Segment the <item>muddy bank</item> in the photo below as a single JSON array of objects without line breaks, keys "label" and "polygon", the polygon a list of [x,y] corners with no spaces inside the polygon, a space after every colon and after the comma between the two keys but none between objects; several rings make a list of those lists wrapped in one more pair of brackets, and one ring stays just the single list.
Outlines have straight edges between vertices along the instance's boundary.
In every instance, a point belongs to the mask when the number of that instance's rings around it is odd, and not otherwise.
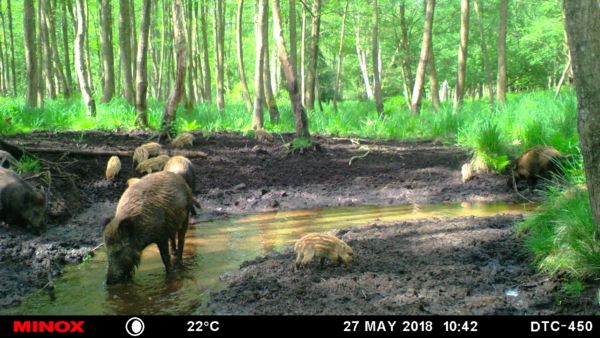
[{"label": "muddy bank", "polygon": [[[506,188],[504,177],[492,174],[478,175],[466,184],[460,182],[460,166],[470,157],[460,148],[425,141],[395,142],[360,140],[360,144],[355,144],[348,139],[315,137],[322,150],[301,155],[290,155],[282,145],[291,139],[293,135],[283,135],[274,143],[264,143],[236,134],[197,135],[196,142],[190,150],[206,152],[208,157],[191,158],[196,170],[197,189],[194,193],[204,207],[202,218],[269,210],[282,210],[351,205],[491,201],[512,201],[516,199],[513,192]],[[28,148],[66,149],[62,153],[32,152],[51,173],[51,181],[45,176],[32,177],[30,183],[48,189],[51,197],[48,231],[40,237],[21,230],[0,223],[0,308],[18,305],[20,299],[27,291],[47,285],[51,279],[61,274],[63,264],[80,262],[85,254],[102,242],[101,221],[111,215],[118,199],[126,187],[126,179],[135,176],[130,157],[122,158],[122,173],[115,182],[105,182],[104,169],[109,156],[96,154],[74,155],[68,151],[132,151],[136,147],[152,139],[152,135],[144,133],[65,132],[61,133],[37,133],[4,137],[5,141]],[[349,161],[355,156],[365,155],[366,149],[359,149],[360,145],[370,148],[367,156]],[[167,151],[173,151],[172,147],[166,146]]]},{"label": "muddy bank", "polygon": [[372,224],[363,228],[341,230],[333,233],[353,247],[355,260],[351,265],[337,267],[327,262],[321,270],[316,260],[306,269],[294,271],[293,264],[296,255],[290,249],[281,254],[275,254],[242,263],[239,273],[222,277],[231,283],[227,289],[211,295],[210,309],[217,314],[237,314],[360,315],[517,315],[592,314],[599,310],[592,293],[571,299],[560,291],[560,283],[536,274],[530,265],[531,260],[523,250],[520,241],[514,237],[512,229],[521,216],[496,216],[498,217],[437,219],[386,224]]}]

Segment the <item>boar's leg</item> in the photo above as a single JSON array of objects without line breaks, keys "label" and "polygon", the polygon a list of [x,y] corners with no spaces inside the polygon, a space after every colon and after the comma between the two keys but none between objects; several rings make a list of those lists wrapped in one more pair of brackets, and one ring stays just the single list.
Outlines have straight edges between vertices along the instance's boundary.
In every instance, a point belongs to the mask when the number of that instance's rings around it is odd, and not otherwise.
[{"label": "boar's leg", "polygon": [[169,241],[171,245],[171,255],[176,256],[177,254],[176,237],[174,233],[170,238]]},{"label": "boar's leg", "polygon": [[295,270],[297,270],[302,267],[302,265],[301,263],[303,259],[303,255],[304,256],[302,252],[299,252],[297,255],[295,263]]},{"label": "boar's leg", "polygon": [[529,189],[530,193],[533,193],[533,190],[537,183],[537,176],[535,175],[531,175],[527,178],[527,182]]},{"label": "boar's leg", "polygon": [[182,264],[182,260],[183,250],[185,242],[185,236],[188,226],[189,221],[189,217],[186,217],[186,218],[182,226],[177,232],[178,242],[176,263],[180,265]]},{"label": "boar's leg", "polygon": [[161,257],[162,260],[166,270],[167,275],[170,275],[171,271],[171,264],[169,250],[169,245],[168,240],[169,239],[157,242],[157,246],[158,246]]}]

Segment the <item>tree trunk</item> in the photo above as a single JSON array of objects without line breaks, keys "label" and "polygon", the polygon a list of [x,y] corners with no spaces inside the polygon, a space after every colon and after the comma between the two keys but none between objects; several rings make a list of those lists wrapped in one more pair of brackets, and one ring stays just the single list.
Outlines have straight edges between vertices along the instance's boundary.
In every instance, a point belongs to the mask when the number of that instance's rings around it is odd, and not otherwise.
[{"label": "tree trunk", "polygon": [[96,107],[92,92],[89,86],[88,74],[85,61],[84,52],[86,23],[85,12],[85,7],[84,0],[76,0],[77,26],[77,32],[75,38],[75,46],[74,50],[75,60],[75,67],[78,80],[83,99],[89,114],[92,116],[96,116]]},{"label": "tree trunk", "polygon": [[372,86],[371,88],[370,82],[367,63],[367,59],[366,52],[363,51],[360,46],[360,18],[357,18],[356,29],[356,40],[355,38],[356,49],[359,65],[363,79],[366,93],[369,100],[371,100],[374,98],[373,91]]},{"label": "tree trunk", "polygon": [[497,98],[499,103],[503,104],[505,103],[506,89],[506,42],[507,22],[508,0],[500,0],[500,5],[499,16],[500,14],[499,22],[498,43],[497,47],[498,53],[498,63],[497,86]]},{"label": "tree trunk", "polygon": [[323,112],[323,107],[321,97],[321,89],[318,74],[315,78],[315,100],[318,106],[319,112]]},{"label": "tree trunk", "polygon": [[100,40],[102,52],[103,80],[103,93],[102,102],[108,102],[112,99],[115,90],[114,69],[114,55],[113,50],[112,27],[112,4],[110,0],[101,0],[100,6],[101,8],[101,40]]},{"label": "tree trunk", "polygon": [[131,32],[131,16],[129,0],[119,0],[120,9],[119,22],[119,37],[120,59],[121,71],[123,75],[122,80],[125,99],[131,104],[134,105],[135,99],[133,83],[132,64],[132,52],[131,48],[132,44],[131,39],[132,39]]},{"label": "tree trunk", "polygon": [[431,94],[432,106],[434,110],[439,110],[440,106],[439,87],[437,79],[437,74],[436,70],[434,52],[433,48],[432,37],[429,42],[430,43],[429,50],[428,60],[429,78],[430,88]]},{"label": "tree trunk", "polygon": [[37,108],[38,83],[38,76],[37,63],[36,48],[35,44],[36,40],[35,19],[35,12],[33,0],[25,0],[24,3],[24,20],[23,18],[24,28],[25,55],[27,70],[27,83],[26,106],[29,108]]},{"label": "tree trunk", "polygon": [[242,92],[245,103],[248,111],[252,111],[252,103],[249,92],[247,84],[244,66],[243,56],[242,37],[242,25],[244,0],[238,0],[238,7],[236,25],[236,36],[237,54],[238,68],[240,80],[242,87]]},{"label": "tree trunk", "polygon": [[338,112],[337,101],[338,94],[341,98],[340,91],[340,84],[342,71],[343,61],[343,48],[344,44],[345,28],[346,18],[350,1],[346,0],[342,17],[342,23],[340,37],[340,41],[338,50],[336,72],[335,83],[334,88],[334,92],[332,100],[333,100],[333,107],[335,112]]},{"label": "tree trunk", "polygon": [[[88,7],[89,2],[86,0],[85,7],[85,15],[86,19],[85,34],[84,38],[86,51],[86,58],[85,56],[88,77],[89,85],[91,92],[95,92],[93,78],[93,73],[91,67],[91,60],[89,42],[89,35],[87,19],[91,21],[91,15],[88,15]],[[95,41],[99,40],[97,37]]]},{"label": "tree trunk", "polygon": [[185,3],[186,8],[184,12],[186,23],[188,23],[186,27],[186,38],[187,44],[186,48],[188,52],[187,55],[187,82],[186,86],[185,107],[188,111],[191,109],[197,100],[195,95],[194,86],[194,80],[193,78],[195,74],[193,70],[194,66],[193,61],[193,48],[192,31],[193,27],[192,22],[192,2],[188,0]]},{"label": "tree trunk", "polygon": [[4,15],[3,11],[0,10],[0,18],[2,25],[2,33],[3,43],[4,47],[0,46],[0,55],[2,70],[1,74],[2,80],[2,94],[6,95],[8,91],[10,80],[10,71],[8,65],[9,56],[8,55],[8,51],[6,30]]},{"label": "tree trunk", "polygon": [[292,110],[294,115],[295,123],[296,137],[301,138],[310,138],[310,135],[308,127],[308,120],[301,99],[299,88],[294,70],[287,53],[282,30],[279,0],[271,0],[271,3],[273,15],[273,20],[274,36],[277,43],[279,56],[284,72],[287,84],[287,87],[292,105]]},{"label": "tree trunk", "polygon": [[41,12],[42,8],[41,3],[42,2],[38,1],[38,5],[36,18],[35,23],[36,27],[36,31],[39,32],[39,40],[36,47],[37,51],[36,52],[38,56],[37,72],[38,86],[38,99],[37,97],[39,107],[43,109],[45,104],[44,98],[46,89],[45,82],[44,72],[45,64],[45,58],[43,46],[43,37],[45,32],[42,32],[42,14]]},{"label": "tree trunk", "polygon": [[306,52],[306,41],[305,43],[306,37],[306,9],[303,5],[302,7],[301,40],[301,49],[300,72],[300,78],[301,84],[300,88],[301,92],[301,101],[304,106],[306,99],[305,95],[306,89],[305,63]]},{"label": "tree trunk", "polygon": [[176,68],[175,85],[172,93],[166,103],[163,113],[160,139],[163,141],[171,137],[171,125],[175,118],[176,109],[183,96],[185,80],[186,66],[186,47],[185,24],[183,10],[182,0],[174,0],[172,13],[173,17],[176,54]]},{"label": "tree trunk", "polygon": [[571,68],[571,59],[569,56],[567,63],[567,64],[564,69],[557,85],[556,86],[555,95],[555,99],[559,95],[561,88],[568,73]]},{"label": "tree trunk", "polygon": [[383,116],[384,112],[381,89],[380,65],[379,50],[378,34],[379,30],[379,15],[378,2],[377,0],[373,0],[372,5],[373,9],[372,26],[372,59],[374,79],[374,96],[376,109],[380,116]]},{"label": "tree trunk", "polygon": [[217,4],[215,19],[215,34],[216,64],[217,86],[217,106],[220,112],[223,113],[225,108],[224,95],[224,36],[225,8],[224,0],[216,0],[216,6]]},{"label": "tree trunk", "polygon": [[[130,9],[131,17],[131,53],[132,53],[131,57],[132,63],[131,61],[132,73],[132,81],[135,81],[135,77],[137,72],[137,65],[135,61],[137,57],[135,53],[138,45],[137,42],[136,21],[135,2],[134,0],[130,0],[129,11]],[[135,88],[135,83],[134,86]]]},{"label": "tree trunk", "polygon": [[403,78],[403,85],[405,96],[406,101],[409,108],[411,107],[412,97],[412,91],[414,87],[413,77],[411,65],[411,50],[407,24],[405,16],[405,2],[406,1],[402,0],[400,4],[400,24],[401,32],[400,45],[402,50],[401,67],[401,71]]},{"label": "tree trunk", "polygon": [[136,117],[136,125],[145,129],[148,125],[147,112],[147,89],[148,85],[147,76],[147,62],[148,42],[151,11],[151,0],[144,0],[143,2],[140,32],[140,37],[138,43],[136,56],[136,100],[135,105],[137,114]]},{"label": "tree trunk", "polygon": [[600,29],[600,8],[596,1],[563,1],[563,9],[565,14],[570,52],[578,105],[578,127],[581,151],[584,163],[586,181],[593,217],[597,228],[600,233],[600,151],[600,138],[598,134],[600,126],[600,57],[600,37],[598,33]]},{"label": "tree trunk", "polygon": [[255,22],[255,43],[256,55],[255,59],[254,104],[252,128],[255,130],[262,130],[264,126],[263,107],[264,98],[263,81],[264,81],[263,70],[265,62],[265,41],[266,41],[264,24],[267,24],[267,11],[267,0],[258,0]]},{"label": "tree trunk", "polygon": [[468,41],[469,19],[469,0],[461,0],[461,16],[460,39],[458,58],[457,80],[456,89],[454,100],[454,108],[456,109],[461,107],[463,103],[466,71]]},{"label": "tree trunk", "polygon": [[194,1],[193,3],[192,20],[192,46],[193,50],[191,51],[193,58],[193,68],[192,70],[194,74],[193,77],[194,92],[197,98],[202,102],[205,102],[202,93],[202,85],[203,81],[201,69],[201,56],[199,51],[198,28],[198,2]]},{"label": "tree trunk", "polygon": [[296,35],[297,37],[296,30],[296,0],[288,0],[289,24],[289,31],[290,49],[290,53],[289,58],[295,74],[296,73],[297,67],[297,46]]},{"label": "tree trunk", "polygon": [[271,123],[276,124],[279,122],[279,112],[275,98],[274,98],[271,81],[271,71],[269,62],[269,58],[268,31],[269,20],[268,17],[268,4],[266,0],[264,5],[265,9],[264,22],[262,26],[263,31],[262,35],[264,48],[263,64],[263,81],[264,97],[269,113]]},{"label": "tree trunk", "polygon": [[169,18],[168,20],[169,7],[164,0],[162,2],[162,16],[161,39],[160,55],[159,58],[160,58],[157,77],[158,76],[157,83],[158,81],[158,91],[157,96],[161,99],[163,96],[163,88],[164,76],[163,78],[164,71],[163,71],[165,63],[166,54],[166,36],[167,26],[170,22]]},{"label": "tree trunk", "polygon": [[70,87],[68,81],[63,70],[63,66],[60,57],[58,47],[58,43],[56,35],[55,14],[56,8],[52,7],[53,6],[48,0],[45,5],[46,5],[46,14],[47,12],[46,21],[47,25],[50,36],[50,40],[52,55],[54,66],[54,72],[58,77],[58,82],[60,85],[64,97],[67,98],[71,96]]},{"label": "tree trunk", "polygon": [[200,15],[201,21],[202,38],[203,50],[203,61],[202,65],[203,75],[203,92],[205,101],[209,103],[212,101],[211,77],[210,70],[208,52],[209,54],[208,45],[207,25],[206,21],[207,11],[206,0],[202,0],[202,14]]},{"label": "tree trunk", "polygon": [[419,62],[416,74],[412,96],[411,107],[411,113],[416,116],[420,111],[422,97],[424,84],[425,70],[429,53],[429,49],[432,45],[431,41],[432,37],[432,28],[435,5],[435,0],[426,0],[426,8],[423,33],[422,44]]},{"label": "tree trunk", "polygon": [[494,92],[493,88],[494,86],[493,81],[492,74],[488,60],[488,55],[487,46],[485,40],[484,30],[483,23],[483,7],[479,5],[479,0],[474,0],[474,9],[476,13],[478,21],[479,32],[480,36],[480,42],[484,69],[486,76],[488,90],[488,94],[490,102],[490,106],[493,107],[494,101]]},{"label": "tree trunk", "polygon": [[11,0],[7,0],[7,13],[8,17],[9,35],[10,39],[11,59],[12,84],[13,90],[13,95],[15,96],[17,95],[16,72],[15,59],[14,54],[15,50],[14,45],[14,41],[13,28],[12,19]]},{"label": "tree trunk", "polygon": [[318,61],[318,47],[320,28],[320,14],[321,0],[314,0],[312,10],[311,39],[308,64],[308,72],[306,80],[305,105],[306,109],[310,111],[314,110],[315,94],[315,79],[317,75]]},{"label": "tree trunk", "polygon": [[68,18],[67,1],[63,1],[62,31],[63,43],[63,49],[65,57],[65,72],[67,84],[70,92],[73,87],[73,80],[71,70],[71,63],[70,58],[71,50],[68,43],[69,39],[68,28]]},{"label": "tree trunk", "polygon": [[[567,63],[569,65],[566,69],[565,75],[563,81],[563,83],[566,78],[568,80],[568,84],[571,85],[573,84],[573,76],[571,56],[568,43],[568,35],[566,29],[566,23],[564,11],[562,12],[563,26],[563,33],[564,39],[563,44],[566,51]],[[558,95],[560,88],[558,88],[555,95]]]}]

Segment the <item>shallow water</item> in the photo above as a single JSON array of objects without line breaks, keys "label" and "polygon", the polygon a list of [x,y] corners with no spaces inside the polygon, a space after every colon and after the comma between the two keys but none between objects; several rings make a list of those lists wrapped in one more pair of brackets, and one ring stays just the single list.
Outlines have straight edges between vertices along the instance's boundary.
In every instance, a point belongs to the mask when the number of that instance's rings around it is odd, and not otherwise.
[{"label": "shallow water", "polygon": [[533,209],[533,205],[498,203],[459,203],[455,204],[376,206],[366,206],[318,209],[264,213],[203,222],[191,226],[187,233],[184,252],[184,270],[174,279],[166,280],[162,262],[156,246],[152,245],[145,250],[133,283],[107,288],[104,284],[107,262],[104,248],[100,249],[92,260],[73,266],[66,266],[63,276],[55,280],[54,291],[39,290],[26,297],[20,307],[0,312],[6,314],[102,315],[113,314],[169,314],[173,315],[197,313],[203,313],[210,292],[218,291],[227,285],[218,278],[224,273],[236,270],[243,261],[272,252],[281,252],[304,234],[365,225],[375,222],[391,222],[438,217],[489,216],[500,214],[522,214]]}]

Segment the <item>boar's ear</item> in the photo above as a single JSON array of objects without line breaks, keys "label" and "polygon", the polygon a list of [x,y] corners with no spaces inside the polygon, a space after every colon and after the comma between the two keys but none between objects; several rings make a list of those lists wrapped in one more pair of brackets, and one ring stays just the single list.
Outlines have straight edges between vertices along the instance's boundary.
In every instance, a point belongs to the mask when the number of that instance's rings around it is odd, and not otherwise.
[{"label": "boar's ear", "polygon": [[105,229],[108,224],[109,223],[111,222],[112,218],[113,217],[107,217],[102,220],[102,228]]},{"label": "boar's ear", "polygon": [[44,204],[45,200],[44,196],[42,194],[35,192],[31,192],[25,195],[26,202],[30,202],[36,205],[40,205]]},{"label": "boar's ear", "polygon": [[41,205],[45,204],[46,199],[44,195],[39,193],[35,193],[37,194],[34,194],[34,202],[39,205]]},{"label": "boar's ear", "polygon": [[134,233],[134,223],[132,219],[130,218],[126,218],[122,220],[121,220],[119,224],[119,231],[123,233],[124,235],[128,236],[132,236]]}]

